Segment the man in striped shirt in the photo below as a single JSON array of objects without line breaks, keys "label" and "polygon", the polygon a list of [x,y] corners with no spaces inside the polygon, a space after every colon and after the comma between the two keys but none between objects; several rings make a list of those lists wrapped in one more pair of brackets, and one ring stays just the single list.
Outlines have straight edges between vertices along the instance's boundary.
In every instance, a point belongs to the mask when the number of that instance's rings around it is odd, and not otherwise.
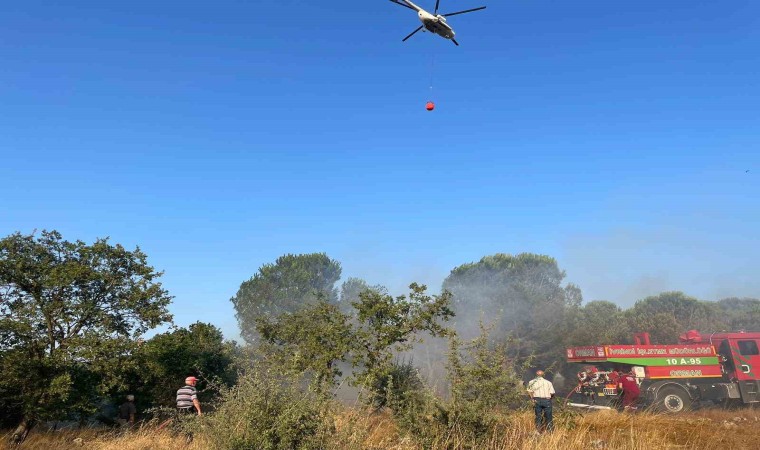
[{"label": "man in striped shirt", "polygon": [[196,413],[200,416],[202,413],[200,403],[197,397],[197,391],[195,387],[198,378],[191,376],[185,379],[185,386],[179,389],[176,396],[177,407],[180,413]]},{"label": "man in striped shirt", "polygon": [[538,370],[535,378],[528,383],[527,388],[528,393],[534,405],[536,427],[538,432],[543,432],[544,430],[553,431],[552,404],[552,399],[555,395],[555,391],[551,382],[545,379],[543,370]]}]

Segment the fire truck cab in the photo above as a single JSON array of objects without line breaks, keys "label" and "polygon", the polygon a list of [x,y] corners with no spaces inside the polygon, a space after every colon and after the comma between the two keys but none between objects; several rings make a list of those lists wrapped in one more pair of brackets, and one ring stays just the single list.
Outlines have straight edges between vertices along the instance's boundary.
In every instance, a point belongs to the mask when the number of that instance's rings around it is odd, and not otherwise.
[{"label": "fire truck cab", "polygon": [[760,402],[760,355],[760,333],[714,333],[708,336],[700,335],[698,339],[706,339],[716,348],[724,379],[737,385],[742,403],[755,403]]}]

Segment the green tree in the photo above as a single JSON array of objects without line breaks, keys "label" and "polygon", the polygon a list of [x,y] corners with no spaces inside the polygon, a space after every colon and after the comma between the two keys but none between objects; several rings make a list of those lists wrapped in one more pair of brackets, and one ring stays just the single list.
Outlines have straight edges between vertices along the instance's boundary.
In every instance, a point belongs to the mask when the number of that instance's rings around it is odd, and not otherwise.
[{"label": "green tree", "polygon": [[297,373],[308,372],[313,376],[313,386],[318,391],[324,393],[335,384],[336,378],[343,375],[337,363],[345,360],[352,349],[354,341],[354,332],[349,322],[349,318],[339,310],[338,306],[323,300],[315,304],[309,305],[294,313],[284,313],[275,318],[263,316],[258,319],[257,329],[265,343],[274,346],[267,353],[272,354],[275,359],[290,371]]},{"label": "green tree", "polygon": [[372,290],[381,293],[387,293],[386,288],[380,285],[370,286],[365,280],[355,277],[351,277],[342,283],[340,290],[340,307],[341,311],[352,316],[356,312],[352,303],[359,301],[361,293],[368,290]]},{"label": "green tree", "polygon": [[422,333],[432,336],[447,336],[450,331],[439,322],[448,320],[453,314],[450,308],[450,294],[446,292],[431,296],[426,293],[426,287],[415,283],[410,286],[410,295],[394,297],[372,289],[361,292],[357,301],[352,303],[356,311],[353,319],[340,311],[337,305],[324,301],[306,307],[294,313],[285,313],[276,318],[260,317],[258,321],[258,330],[265,344],[272,346],[263,352],[289,372],[296,373],[310,372],[318,383],[314,385],[323,393],[334,384],[337,377],[341,375],[338,362],[350,362],[357,370],[351,376],[351,383],[367,388],[371,393],[368,400],[379,405],[385,398],[386,392],[382,391],[388,377],[394,373],[393,357],[400,352],[411,349]]},{"label": "green tree", "polygon": [[285,312],[294,312],[306,305],[315,302],[321,297],[330,302],[337,302],[337,290],[334,284],[340,279],[341,271],[340,263],[331,259],[324,253],[313,253],[296,255],[290,254],[279,257],[274,264],[266,264],[250,279],[242,283],[237,293],[231,300],[236,311],[236,316],[244,339],[249,342],[255,342],[257,336],[255,327],[257,318],[264,316],[276,316]]},{"label": "green tree", "polygon": [[[760,300],[752,298],[725,298],[716,303],[721,312],[721,316],[726,330],[735,331],[741,330],[750,331],[760,331]],[[710,331],[717,331],[717,328]]]},{"label": "green tree", "polygon": [[651,296],[639,301],[631,308],[625,312],[631,330],[637,332],[649,332],[653,344],[670,344],[678,342],[679,336],[689,329],[706,330],[714,329],[721,322],[717,305],[710,302],[704,302],[680,292],[665,292],[655,296]]},{"label": "green tree", "polygon": [[166,307],[172,299],[157,280],[162,275],[147,264],[147,256],[138,248],[130,252],[120,245],[111,245],[107,239],[98,239],[92,246],[80,241],[68,242],[56,231],[43,231],[39,237],[17,233],[0,240],[0,374],[0,395],[20,413],[21,423],[14,434],[14,440],[22,440],[37,420],[60,419],[74,415],[85,415],[94,412],[97,398],[123,385],[124,366],[134,348],[134,338],[171,319]]},{"label": "green tree", "polygon": [[[384,386],[383,380],[391,376],[394,368],[392,361],[395,354],[411,349],[422,333],[426,333],[433,337],[448,336],[452,331],[439,323],[448,321],[454,314],[450,307],[451,303],[451,294],[445,291],[438,295],[427,295],[427,286],[411,283],[409,295],[396,297],[372,290],[361,292],[359,301],[353,303],[357,311],[358,322],[355,333],[355,349],[353,355],[354,366],[360,368],[354,375],[354,383],[371,389],[375,386]],[[384,401],[385,393],[373,391],[367,401],[375,404]]]},{"label": "green tree", "polygon": [[632,333],[628,328],[623,311],[614,303],[607,301],[592,301],[570,314],[572,325],[564,340],[565,347],[623,343],[631,340]]},{"label": "green tree", "polygon": [[514,350],[517,356],[525,357],[531,354],[535,355],[537,363],[546,365],[562,359],[563,354],[562,345],[569,326],[568,313],[579,307],[583,297],[578,287],[571,284],[562,286],[566,273],[560,269],[555,259],[544,255],[524,253],[516,255],[499,254],[483,257],[479,262],[466,264],[454,268],[443,284],[443,289],[451,292],[457,319],[455,325],[458,335],[470,340],[478,335],[480,321],[493,325],[493,337],[498,340],[509,337],[518,344]]},{"label": "green tree", "polygon": [[187,327],[159,334],[144,342],[134,354],[134,375],[127,391],[136,394],[136,401],[140,409],[156,406],[171,407],[175,405],[176,393],[188,375],[198,376],[202,378],[200,396],[201,403],[208,403],[217,390],[206,390],[205,382],[211,383],[214,387],[229,386],[235,383],[237,372],[234,362],[238,352],[237,343],[224,340],[221,330],[210,324],[197,322]]}]

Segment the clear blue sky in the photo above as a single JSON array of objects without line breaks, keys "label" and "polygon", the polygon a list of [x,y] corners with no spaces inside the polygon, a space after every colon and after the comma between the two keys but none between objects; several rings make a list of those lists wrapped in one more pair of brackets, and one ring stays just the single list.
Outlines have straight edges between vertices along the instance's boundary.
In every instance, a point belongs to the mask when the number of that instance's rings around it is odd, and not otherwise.
[{"label": "clear blue sky", "polygon": [[[760,2],[747,0],[727,2],[485,1],[488,10],[450,18],[462,47],[421,32],[403,45],[400,40],[419,24],[414,13],[384,0],[345,2],[270,1],[57,2],[28,0],[4,5],[0,20],[0,235],[43,228],[60,230],[66,238],[89,240],[106,236],[127,246],[141,245],[176,299],[172,308],[180,325],[209,320],[234,338],[238,332],[229,298],[258,267],[285,253],[323,251],[343,263],[344,277],[359,276],[399,293],[411,281],[427,282],[436,291],[452,267],[494,253],[538,252],[554,255],[588,299],[608,299],[627,306],[642,296],[674,288],[708,300],[731,295],[760,297],[760,155]],[[442,12],[481,6],[480,0],[443,0]],[[432,113],[425,112],[432,66],[435,70]]]}]

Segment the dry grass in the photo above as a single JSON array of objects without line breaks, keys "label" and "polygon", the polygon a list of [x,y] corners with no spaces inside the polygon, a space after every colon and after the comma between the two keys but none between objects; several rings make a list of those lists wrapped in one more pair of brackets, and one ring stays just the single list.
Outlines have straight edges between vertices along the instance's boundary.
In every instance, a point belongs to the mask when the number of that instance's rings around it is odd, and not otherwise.
[{"label": "dry grass", "polygon": [[[183,436],[175,436],[165,431],[157,431],[153,426],[147,426],[126,432],[104,432],[91,429],[43,432],[32,432],[24,444],[17,450],[161,450],[209,450],[202,437],[195,438],[192,443],[188,444]],[[0,449],[12,449],[6,443],[8,439],[3,439]],[[81,443],[77,441],[81,438]]]},{"label": "dry grass", "polygon": [[[612,449],[640,450],[661,449],[706,449],[729,448],[733,450],[754,450],[760,448],[760,411],[748,409],[734,411],[710,410],[675,416],[644,414],[631,415],[608,411],[576,415],[558,414],[556,432],[535,437],[531,413],[502,417],[497,431],[476,448],[490,450],[523,449],[567,450]],[[91,430],[32,433],[21,449],[32,450],[72,450],[84,448],[94,450],[206,450],[210,448],[200,435],[190,445],[182,438],[149,426],[126,433],[101,433]],[[404,450],[421,450],[411,438],[403,436],[389,414],[364,415],[355,411],[347,411],[335,418],[337,434],[331,442],[325,444],[326,449],[372,450],[379,449]],[[433,449],[459,449],[472,448],[473,443],[459,441],[456,433],[441,438],[434,444]],[[81,437],[83,446],[74,442]]]},{"label": "dry grass", "polygon": [[[475,448],[488,450],[529,449],[541,448],[547,450],[585,450],[601,448],[635,450],[668,449],[708,449],[729,448],[733,450],[760,450],[760,412],[749,409],[735,411],[709,410],[674,416],[643,413],[633,415],[610,411],[576,414],[559,414],[555,420],[557,427],[553,433],[535,436],[532,413],[526,413],[502,417],[497,431],[485,441],[478,444],[461,441],[456,433],[442,437],[434,444],[433,449],[460,449]],[[389,415],[383,414],[363,418],[354,413],[348,413],[336,420],[343,441],[331,448],[417,450],[422,448],[410,440],[401,437],[398,428]]]}]

